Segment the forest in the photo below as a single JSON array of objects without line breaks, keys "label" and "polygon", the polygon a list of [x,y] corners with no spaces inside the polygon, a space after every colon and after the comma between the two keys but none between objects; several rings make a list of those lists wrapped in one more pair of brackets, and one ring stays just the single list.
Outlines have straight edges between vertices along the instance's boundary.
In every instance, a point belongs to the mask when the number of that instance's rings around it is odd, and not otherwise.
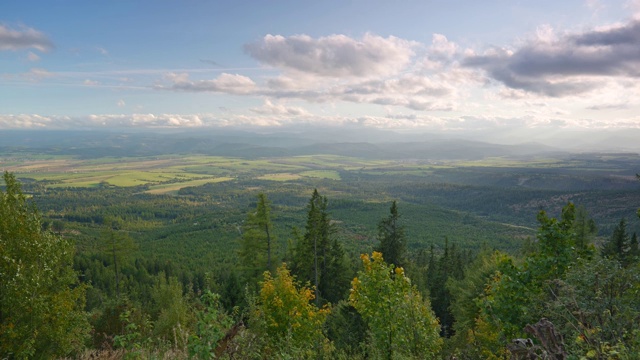
[{"label": "forest", "polygon": [[467,153],[406,158],[401,147],[376,146],[379,155],[355,156],[364,144],[332,146],[333,153],[318,153],[318,146],[258,149],[240,139],[233,149],[243,148],[245,157],[215,152],[221,145],[186,153],[142,151],[138,139],[131,142],[130,156],[115,156],[112,150],[124,146],[117,137],[98,147],[92,138],[85,152],[78,146],[44,144],[45,148],[17,146],[2,148],[0,162],[5,170],[0,203],[0,358],[174,359],[640,359],[640,252],[637,235],[640,230],[640,163],[636,153],[525,153],[494,146],[476,159]]}]

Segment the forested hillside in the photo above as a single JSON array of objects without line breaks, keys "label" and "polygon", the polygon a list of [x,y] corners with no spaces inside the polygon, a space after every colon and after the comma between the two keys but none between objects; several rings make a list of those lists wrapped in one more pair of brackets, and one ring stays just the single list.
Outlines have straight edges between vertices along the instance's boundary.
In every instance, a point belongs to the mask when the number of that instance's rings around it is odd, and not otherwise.
[{"label": "forested hillside", "polygon": [[507,156],[443,161],[431,159],[396,160],[323,155],[234,158],[196,154],[143,157],[79,157],[14,149],[2,157],[2,165],[14,173],[6,173],[1,201],[2,294],[0,300],[0,354],[9,358],[89,357],[270,359],[274,358],[497,359],[518,358],[556,352],[574,358],[632,358],[640,350],[638,245],[640,184],[634,172],[640,161],[635,154],[565,154],[561,156]]}]

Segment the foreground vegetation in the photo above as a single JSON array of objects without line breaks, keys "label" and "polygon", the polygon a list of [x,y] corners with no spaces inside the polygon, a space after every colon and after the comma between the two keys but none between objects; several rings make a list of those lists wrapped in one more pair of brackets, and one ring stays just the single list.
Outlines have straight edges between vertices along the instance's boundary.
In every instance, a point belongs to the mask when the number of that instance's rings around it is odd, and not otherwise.
[{"label": "foreground vegetation", "polygon": [[[470,143],[458,148],[445,142],[394,144],[306,144],[306,140],[255,138],[253,144],[224,144],[203,140],[141,135],[108,136],[38,149],[16,147],[0,149],[0,164],[8,171],[1,201],[0,228],[0,357],[14,358],[350,358],[440,358],[445,359],[532,358],[533,354],[564,352],[571,358],[633,358],[638,349],[637,242],[640,185],[633,170],[640,167],[640,161],[635,154],[576,154],[508,155],[521,150]],[[295,142],[300,148],[265,147],[260,144]]]}]

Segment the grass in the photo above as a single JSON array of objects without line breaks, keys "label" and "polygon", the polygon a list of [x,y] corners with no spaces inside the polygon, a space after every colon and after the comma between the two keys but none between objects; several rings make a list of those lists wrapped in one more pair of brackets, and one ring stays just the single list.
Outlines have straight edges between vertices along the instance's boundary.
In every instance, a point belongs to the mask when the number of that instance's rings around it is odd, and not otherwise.
[{"label": "grass", "polygon": [[176,183],[165,184],[155,185],[151,186],[149,190],[146,191],[146,193],[155,194],[164,194],[175,193],[181,189],[186,187],[199,186],[209,183],[215,183],[232,180],[235,178],[227,177],[220,177],[218,178],[210,178],[194,180],[184,182]]},{"label": "grass", "polygon": [[305,171],[300,173],[299,175],[307,177],[318,178],[328,179],[335,180],[341,180],[341,178],[338,172],[334,170],[313,170],[309,171]]},{"label": "grass", "polygon": [[257,177],[257,179],[263,180],[278,181],[287,181],[296,180],[300,178],[301,176],[297,174],[289,173],[278,173],[274,174],[268,174]]}]

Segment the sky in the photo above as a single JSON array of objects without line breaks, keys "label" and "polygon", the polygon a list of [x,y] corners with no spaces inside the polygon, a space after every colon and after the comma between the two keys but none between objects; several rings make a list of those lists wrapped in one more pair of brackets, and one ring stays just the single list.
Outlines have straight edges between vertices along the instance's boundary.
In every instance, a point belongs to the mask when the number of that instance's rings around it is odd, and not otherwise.
[{"label": "sky", "polygon": [[0,3],[0,129],[232,128],[243,129],[278,129],[299,125],[367,127],[405,131],[446,132],[475,131],[525,134],[529,131],[586,130],[590,131],[640,129],[640,0],[417,0],[229,1],[179,0],[126,1],[48,0],[5,0]]}]

